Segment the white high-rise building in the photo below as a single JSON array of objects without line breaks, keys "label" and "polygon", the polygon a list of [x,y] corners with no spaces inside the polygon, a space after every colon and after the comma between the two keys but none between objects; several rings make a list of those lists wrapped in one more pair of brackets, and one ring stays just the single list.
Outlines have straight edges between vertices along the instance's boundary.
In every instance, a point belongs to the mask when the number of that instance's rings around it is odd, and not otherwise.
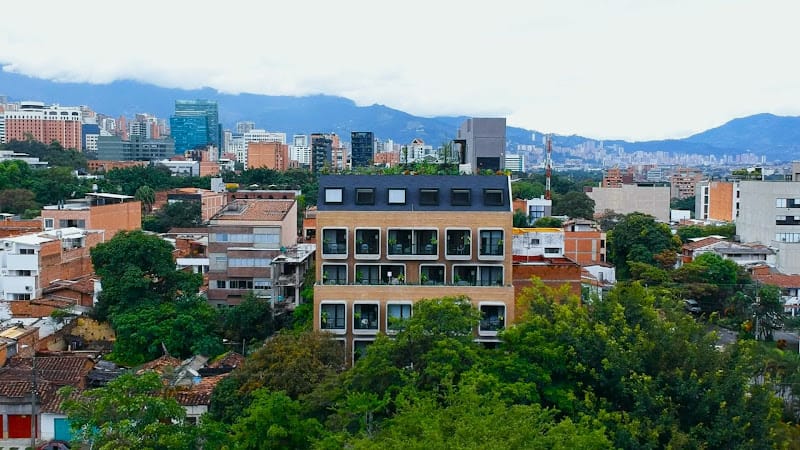
[{"label": "white high-rise building", "polygon": [[292,144],[289,148],[289,159],[297,161],[301,165],[306,166],[310,166],[311,158],[311,149],[307,135],[294,135]]}]

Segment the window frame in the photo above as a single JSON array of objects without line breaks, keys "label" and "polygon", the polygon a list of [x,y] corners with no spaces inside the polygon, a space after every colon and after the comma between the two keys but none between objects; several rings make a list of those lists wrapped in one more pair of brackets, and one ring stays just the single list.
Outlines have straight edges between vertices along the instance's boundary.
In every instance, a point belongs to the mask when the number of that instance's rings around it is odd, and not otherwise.
[{"label": "window frame", "polygon": [[[342,204],[344,201],[344,187],[326,187],[324,191],[324,204]],[[330,197],[338,191],[338,201],[335,196]]]}]

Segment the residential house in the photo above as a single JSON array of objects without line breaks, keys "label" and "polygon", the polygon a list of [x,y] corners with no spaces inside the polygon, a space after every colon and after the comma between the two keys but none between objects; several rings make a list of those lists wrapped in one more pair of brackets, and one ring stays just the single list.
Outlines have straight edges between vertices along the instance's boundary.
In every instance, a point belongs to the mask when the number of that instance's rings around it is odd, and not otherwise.
[{"label": "residential house", "polygon": [[512,215],[509,178],[505,176],[484,176],[322,175],[319,179],[319,195],[317,216],[316,284],[314,290],[314,328],[331,332],[344,343],[347,352],[354,361],[381,332],[393,334],[412,313],[414,302],[424,298],[464,295],[481,311],[483,319],[475,331],[477,340],[489,344],[497,341],[497,334],[504,324],[515,320],[514,289],[511,283],[511,235]]},{"label": "residential house", "polygon": [[582,281],[580,265],[564,256],[564,230],[557,228],[513,228],[513,283],[516,299],[524,289],[532,286],[531,278],[536,277],[541,279],[545,285],[555,288],[560,288],[565,284],[569,285],[570,293],[580,297]]},{"label": "residential house", "polygon": [[579,219],[571,219],[563,223],[564,235],[564,256],[583,266],[606,262],[606,233],[600,230],[594,221]]},{"label": "residential house", "polygon": [[178,188],[156,192],[153,209],[161,209],[164,205],[184,201],[194,201],[201,205],[201,219],[203,223],[207,222],[226,205],[227,199],[224,192],[215,192],[211,190],[196,188]]},{"label": "residential house", "polygon": [[44,289],[48,287],[56,280],[69,280],[78,278],[92,273],[90,249],[104,240],[104,233],[100,231],[89,231],[77,228],[66,228],[56,230],[0,239],[0,295],[2,300],[27,300],[41,298]]},{"label": "residential house", "polygon": [[71,200],[55,205],[44,206],[41,212],[45,231],[74,227],[92,230],[105,230],[105,240],[110,240],[118,232],[124,230],[136,230],[141,228],[142,217],[141,208],[141,202],[130,196],[117,194],[99,193],[88,193],[84,199],[76,200]]},{"label": "residential house", "polygon": [[209,265],[208,275],[209,279],[208,301],[218,307],[237,305],[248,292],[255,292],[259,297],[274,299],[272,260],[282,253],[281,249],[293,246],[297,243],[297,205],[295,191],[239,191],[229,194],[228,203],[224,209],[212,217],[209,223],[209,241],[208,245]]}]

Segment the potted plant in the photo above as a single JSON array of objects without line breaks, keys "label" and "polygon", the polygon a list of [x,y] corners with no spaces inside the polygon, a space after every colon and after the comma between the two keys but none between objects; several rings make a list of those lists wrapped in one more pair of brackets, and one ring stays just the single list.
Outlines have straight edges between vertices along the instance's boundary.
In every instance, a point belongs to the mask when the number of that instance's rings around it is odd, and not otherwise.
[{"label": "potted plant", "polygon": [[327,271],[323,271],[322,278],[323,276],[323,283],[326,284],[327,284],[328,278],[328,273]]},{"label": "potted plant", "polygon": [[453,280],[455,284],[459,284],[462,281],[459,275],[457,273],[455,276],[454,274]]},{"label": "potted plant", "polygon": [[354,315],[354,319],[356,324],[360,324],[361,322],[361,313],[359,312],[355,312]]},{"label": "potted plant", "polygon": [[429,241],[431,245],[435,245],[434,246],[438,244],[438,241],[436,237],[434,236],[432,237],[431,237]]},{"label": "potted plant", "polygon": [[389,238],[388,240],[388,244],[391,246],[393,246],[397,244],[397,242],[396,238]]},{"label": "potted plant", "polygon": [[362,283],[366,280],[363,279],[363,274],[360,270],[356,272],[356,282],[358,283]]},{"label": "potted plant", "polygon": [[322,311],[321,316],[321,320],[322,328],[325,328],[328,322],[328,315],[327,311]]},{"label": "potted plant", "polygon": [[422,284],[428,284],[429,282],[429,278],[426,274],[422,274],[421,276],[421,280]]},{"label": "potted plant", "polygon": [[397,278],[400,283],[404,283],[405,278],[403,273],[400,273],[397,277]]}]

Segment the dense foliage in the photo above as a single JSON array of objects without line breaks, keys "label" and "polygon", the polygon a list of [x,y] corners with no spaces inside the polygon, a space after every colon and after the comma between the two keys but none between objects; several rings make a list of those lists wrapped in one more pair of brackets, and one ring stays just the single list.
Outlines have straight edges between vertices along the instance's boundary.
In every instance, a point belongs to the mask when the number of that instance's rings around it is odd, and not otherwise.
[{"label": "dense foliage", "polygon": [[656,222],[655,218],[649,215],[641,213],[632,213],[624,216],[615,224],[612,231],[608,233],[607,242],[609,252],[608,259],[616,267],[617,277],[624,280],[631,277],[630,263],[637,262],[668,268],[674,265],[681,246],[681,240],[672,234],[668,225]]}]

